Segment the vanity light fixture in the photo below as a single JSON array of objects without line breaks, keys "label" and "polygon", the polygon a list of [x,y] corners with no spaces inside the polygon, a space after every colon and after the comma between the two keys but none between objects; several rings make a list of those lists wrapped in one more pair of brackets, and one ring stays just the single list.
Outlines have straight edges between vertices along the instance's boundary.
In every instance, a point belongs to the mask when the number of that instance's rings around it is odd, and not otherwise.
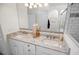
[{"label": "vanity light fixture", "polygon": [[26,5],[24,6],[29,7],[29,4],[27,3],[24,4]]},{"label": "vanity light fixture", "polygon": [[47,7],[48,5],[48,3],[45,3],[44,6]]},{"label": "vanity light fixture", "polygon": [[29,8],[34,8],[43,7],[43,4],[46,8],[48,5],[48,3],[25,3],[25,6]]},{"label": "vanity light fixture", "polygon": [[36,8],[37,8],[37,5],[35,3],[33,7]]},{"label": "vanity light fixture", "polygon": [[29,8],[31,9],[32,7],[30,4]]},{"label": "vanity light fixture", "polygon": [[39,7],[42,7],[42,4],[38,4]]}]

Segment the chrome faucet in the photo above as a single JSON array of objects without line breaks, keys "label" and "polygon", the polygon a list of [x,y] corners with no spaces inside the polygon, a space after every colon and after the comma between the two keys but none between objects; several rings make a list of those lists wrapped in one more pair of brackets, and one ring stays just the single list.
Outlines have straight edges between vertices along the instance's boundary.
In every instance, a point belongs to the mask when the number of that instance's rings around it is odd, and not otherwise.
[{"label": "chrome faucet", "polygon": [[51,41],[52,38],[52,35],[47,35],[47,39],[48,37]]}]

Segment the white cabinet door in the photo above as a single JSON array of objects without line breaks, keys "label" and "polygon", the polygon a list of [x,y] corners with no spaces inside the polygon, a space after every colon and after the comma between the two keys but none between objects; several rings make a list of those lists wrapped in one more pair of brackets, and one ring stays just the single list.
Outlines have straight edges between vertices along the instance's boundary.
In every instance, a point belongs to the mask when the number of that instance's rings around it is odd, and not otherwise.
[{"label": "white cabinet door", "polygon": [[17,41],[15,39],[16,43],[17,53],[17,55],[23,55],[23,42]]},{"label": "white cabinet door", "polygon": [[23,49],[24,53],[23,51],[24,55],[35,55],[35,45],[33,45],[29,43],[24,43]]},{"label": "white cabinet door", "polygon": [[23,42],[18,41],[13,39],[10,39],[9,42],[10,42],[10,46],[11,54],[16,55],[23,55],[23,49],[24,45],[23,47]]},{"label": "white cabinet door", "polygon": [[27,43],[25,44],[24,42],[23,51],[23,55],[28,55],[28,51],[27,48],[28,50]]},{"label": "white cabinet door", "polygon": [[11,54],[16,55],[17,55],[17,44],[15,40],[10,39],[9,41],[10,49]]},{"label": "white cabinet door", "polygon": [[28,45],[28,54],[31,55],[35,55],[35,45],[29,44]]},{"label": "white cabinet door", "polygon": [[63,55],[66,54],[58,51],[57,51],[46,48],[40,47],[41,46],[36,46],[36,54],[39,55]]},{"label": "white cabinet door", "polygon": [[12,39],[10,39],[9,42],[10,42],[10,46],[11,54],[16,55],[35,55],[35,45],[29,44],[31,43],[26,43]]}]

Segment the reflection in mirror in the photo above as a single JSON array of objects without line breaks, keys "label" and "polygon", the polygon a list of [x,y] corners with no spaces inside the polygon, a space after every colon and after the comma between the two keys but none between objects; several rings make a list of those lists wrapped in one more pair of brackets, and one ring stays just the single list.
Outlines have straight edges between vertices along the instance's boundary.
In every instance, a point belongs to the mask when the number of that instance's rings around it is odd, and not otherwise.
[{"label": "reflection in mirror", "polygon": [[41,31],[45,31],[58,32],[63,32],[65,27],[64,24],[65,26],[65,20],[66,12],[62,12],[67,8],[67,4],[65,3],[50,3],[46,4],[42,3],[38,4],[33,3],[35,4],[17,4],[17,8],[19,21],[19,27],[21,28],[25,28],[32,29],[32,28],[34,24],[38,24],[40,28]]}]

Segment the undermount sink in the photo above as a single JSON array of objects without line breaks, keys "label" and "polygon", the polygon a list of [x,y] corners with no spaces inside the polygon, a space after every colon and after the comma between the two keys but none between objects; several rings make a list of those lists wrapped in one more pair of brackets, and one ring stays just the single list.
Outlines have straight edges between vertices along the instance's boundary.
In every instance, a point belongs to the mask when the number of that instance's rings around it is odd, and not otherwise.
[{"label": "undermount sink", "polygon": [[53,46],[58,47],[62,47],[62,42],[61,42],[54,40],[50,39],[52,40],[46,39],[41,41],[43,42],[43,43],[48,46]]},{"label": "undermount sink", "polygon": [[26,38],[32,38],[32,35],[30,34],[18,34],[20,35],[16,35],[15,38],[23,38],[21,39]]},{"label": "undermount sink", "polygon": [[44,36],[46,37],[40,37],[42,38],[41,41],[44,45],[51,46],[60,47],[60,49],[63,45],[63,41],[60,41],[60,38],[53,38],[53,35],[52,37],[48,36],[50,37]]}]

